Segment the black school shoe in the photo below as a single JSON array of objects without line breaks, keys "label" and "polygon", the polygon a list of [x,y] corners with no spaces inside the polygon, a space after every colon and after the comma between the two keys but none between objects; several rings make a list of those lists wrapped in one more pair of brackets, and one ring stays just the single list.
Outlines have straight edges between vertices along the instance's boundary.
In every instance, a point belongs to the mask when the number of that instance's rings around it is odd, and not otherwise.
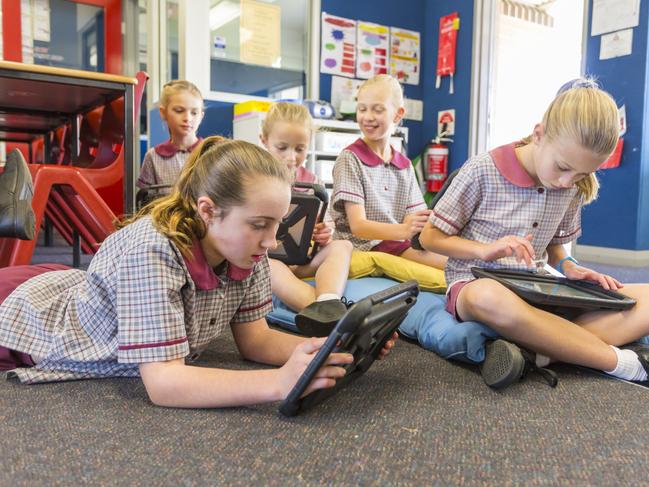
[{"label": "black school shoe", "polygon": [[35,217],[31,204],[33,196],[33,184],[29,169],[21,153],[17,148],[9,153],[3,172],[0,175],[0,237],[18,238],[24,240],[33,240],[35,231]]},{"label": "black school shoe", "polygon": [[[637,342],[633,342],[633,343],[620,347],[622,349],[628,349],[633,351],[637,354],[638,358],[646,373],[649,375],[649,345],[643,343]],[[639,382],[647,383],[649,380],[647,381],[641,381]]]},{"label": "black school shoe", "polygon": [[536,372],[544,378],[552,388],[557,386],[558,379],[555,373],[549,369],[536,366],[534,354],[514,344],[502,339],[498,339],[487,343],[486,348],[485,359],[481,367],[481,374],[485,383],[491,388],[498,389],[504,388],[513,383],[518,381],[531,372]]},{"label": "black school shoe", "polygon": [[298,329],[304,335],[317,337],[328,336],[342,317],[347,312],[347,306],[341,300],[333,299],[332,300],[318,301],[313,302],[296,315],[295,322]]}]

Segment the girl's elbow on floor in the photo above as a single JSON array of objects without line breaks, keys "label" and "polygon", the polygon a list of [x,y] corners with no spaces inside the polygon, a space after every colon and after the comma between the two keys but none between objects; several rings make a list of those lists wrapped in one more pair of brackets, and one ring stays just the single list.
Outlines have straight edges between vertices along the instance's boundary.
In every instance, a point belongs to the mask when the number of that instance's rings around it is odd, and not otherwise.
[{"label": "girl's elbow on floor", "polygon": [[149,363],[140,364],[140,374],[149,398],[154,405],[162,407],[173,407],[178,405],[179,394],[172,382],[172,378],[169,373],[169,363],[159,362]]}]

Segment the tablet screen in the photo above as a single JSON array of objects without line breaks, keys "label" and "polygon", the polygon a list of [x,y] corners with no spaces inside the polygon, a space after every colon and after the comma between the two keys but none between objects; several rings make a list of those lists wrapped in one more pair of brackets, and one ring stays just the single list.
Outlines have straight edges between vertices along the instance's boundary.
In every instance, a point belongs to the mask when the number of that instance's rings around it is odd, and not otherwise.
[{"label": "tablet screen", "polygon": [[592,294],[582,290],[573,288],[569,286],[558,283],[543,282],[537,281],[529,281],[524,279],[520,279],[508,277],[503,277],[502,279],[515,285],[518,287],[538,292],[549,295],[570,297],[575,298],[592,298],[597,297]]}]

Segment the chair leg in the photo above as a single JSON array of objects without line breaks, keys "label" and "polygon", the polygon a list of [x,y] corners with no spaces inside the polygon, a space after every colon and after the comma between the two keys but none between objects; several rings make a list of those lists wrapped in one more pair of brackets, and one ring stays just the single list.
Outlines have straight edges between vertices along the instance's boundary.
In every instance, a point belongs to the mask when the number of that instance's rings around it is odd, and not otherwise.
[{"label": "chair leg", "polygon": [[53,224],[50,218],[46,216],[44,219],[44,245],[47,247],[52,247],[54,242],[53,241]]},{"label": "chair leg", "polygon": [[80,238],[78,230],[74,230],[73,235],[73,268],[79,268],[81,264],[81,253]]}]

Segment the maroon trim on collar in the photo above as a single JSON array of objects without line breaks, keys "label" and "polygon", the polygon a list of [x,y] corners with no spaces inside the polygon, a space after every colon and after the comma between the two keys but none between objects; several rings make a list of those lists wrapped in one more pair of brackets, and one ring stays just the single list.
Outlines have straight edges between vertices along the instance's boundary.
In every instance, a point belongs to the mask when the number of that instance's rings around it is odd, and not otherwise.
[{"label": "maroon trim on collar", "polygon": [[317,179],[314,173],[310,171],[303,166],[299,166],[296,170],[295,177],[295,182],[311,183],[315,183]]},{"label": "maroon trim on collar", "polygon": [[[362,138],[359,138],[352,144],[345,148],[355,154],[363,164],[370,167],[374,167],[386,163],[377,154],[373,152]],[[412,162],[404,155],[391,146],[392,158],[389,162],[398,169],[406,169]]]},{"label": "maroon trim on collar", "polygon": [[[221,286],[221,281],[207,262],[199,241],[195,241],[190,250],[192,258],[182,255],[189,273],[196,286],[202,290],[212,290]],[[237,281],[245,280],[253,272],[253,268],[247,269],[241,268],[227,262],[226,276],[230,279]]]},{"label": "maroon trim on collar", "polygon": [[238,267],[228,262],[228,266],[226,271],[228,278],[237,281],[241,281],[245,279],[251,275],[255,267],[249,269],[243,268]]},{"label": "maroon trim on collar", "polygon": [[191,152],[203,139],[199,137],[193,145],[187,149],[181,149],[169,140],[163,143],[159,144],[154,147],[155,152],[159,155],[164,158],[169,158],[175,156],[179,152]]},{"label": "maroon trim on collar", "polygon": [[509,144],[493,149],[489,153],[494,161],[495,166],[503,177],[516,186],[524,188],[528,188],[537,186],[537,184],[527,172],[518,158],[515,153],[515,148],[521,145],[520,141]]}]

